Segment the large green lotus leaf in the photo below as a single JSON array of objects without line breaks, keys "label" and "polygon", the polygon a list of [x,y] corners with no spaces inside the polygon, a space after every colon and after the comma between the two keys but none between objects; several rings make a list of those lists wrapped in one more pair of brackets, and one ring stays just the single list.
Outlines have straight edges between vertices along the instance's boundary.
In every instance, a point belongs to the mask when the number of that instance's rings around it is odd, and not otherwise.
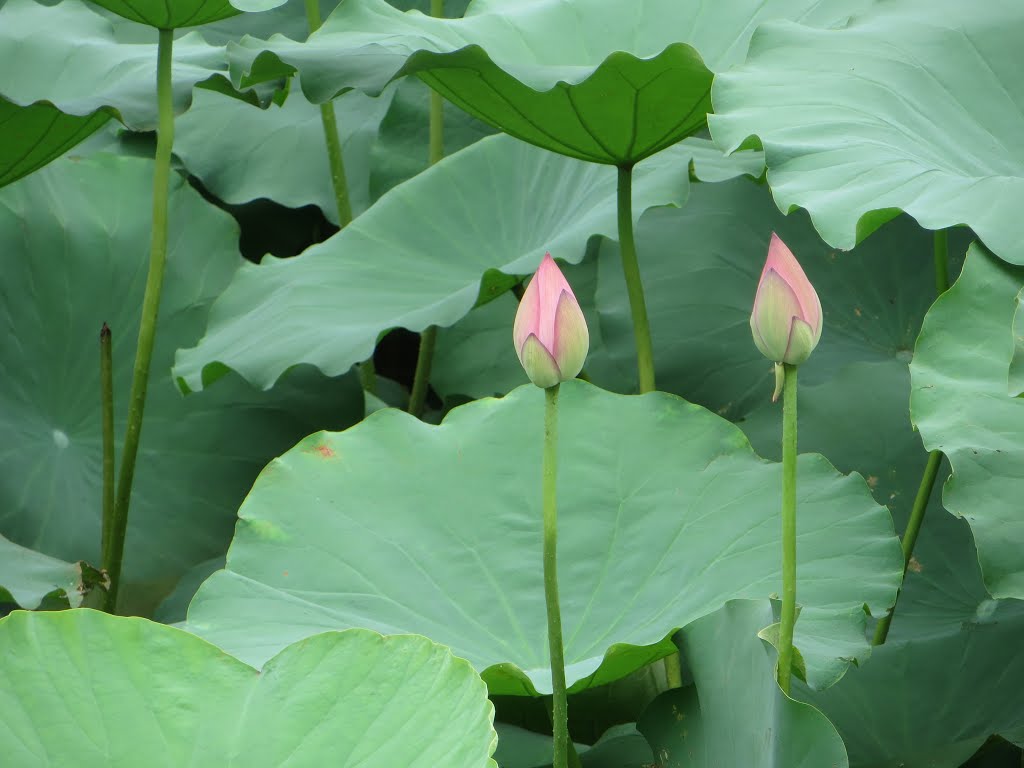
[{"label": "large green lotus leaf", "polygon": [[1017,500],[1024,494],[1023,444],[1024,399],[1011,397],[1007,392],[1007,373],[1014,348],[1012,328],[1017,296],[1024,285],[1024,270],[1001,264],[979,244],[972,245],[962,275],[953,287],[931,308],[920,334],[911,370],[913,385],[911,412],[927,448],[942,450],[949,458],[954,473],[943,488],[943,504],[953,513],[968,520],[976,541],[986,587],[994,597],[1024,597],[1024,520]]},{"label": "large green lotus leaf", "polygon": [[484,685],[468,664],[423,636],[386,637],[361,629],[321,634],[283,650],[258,671],[186,632],[141,619],[117,617],[82,609],[53,613],[15,612],[0,622],[0,669],[5,683],[0,693],[0,745],[7,768],[36,768],[41,765],[101,765],[113,768],[134,768],[142,764],[156,768],[256,768],[340,766],[346,768],[494,768],[493,710]]},{"label": "large green lotus leaf", "polygon": [[[262,264],[244,266],[214,307],[206,334],[195,348],[179,351],[175,372],[184,389],[201,389],[231,368],[257,386],[268,388],[295,363],[310,363],[330,375],[341,373],[371,354],[379,336],[395,326],[419,331],[431,325],[448,326],[469,312],[478,300],[485,301],[507,289],[521,275],[533,272],[546,251],[571,263],[578,262],[591,235],[616,233],[616,175],[613,169],[556,156],[503,135],[482,140],[393,189],[344,230],[293,259],[266,258]],[[688,150],[683,146],[637,168],[634,192],[635,215],[654,205],[680,205],[688,191]]]},{"label": "large green lotus leaf", "polygon": [[[237,99],[206,91],[197,92],[191,109],[176,124],[175,151],[189,171],[201,179],[207,189],[226,203],[242,204],[262,197],[295,209],[310,204],[318,206],[329,220],[338,225],[338,215],[319,107],[310,104],[296,88],[281,106],[272,103],[265,111]],[[335,100],[335,110],[342,140],[347,186],[354,214],[361,214],[370,204],[370,152],[393,95],[391,91],[375,99],[356,91]]]},{"label": "large green lotus leaf", "polygon": [[[63,160],[0,191],[0,261],[4,277],[0,289],[0,445],[0,532],[16,543],[64,560],[99,563],[101,438],[98,335],[103,321],[112,328],[116,436],[123,435],[150,240],[152,163],[146,160],[98,155],[82,161]],[[183,401],[168,373],[175,348],[202,330],[209,306],[239,267],[237,226],[229,216],[205,202],[181,177],[173,176],[170,203],[172,236],[127,538],[125,576],[132,583],[147,582],[166,591],[189,566],[224,551],[236,508],[265,462],[329,420],[341,427],[360,418],[362,405],[356,381],[329,382],[304,370],[272,395],[257,392],[236,379],[211,395]]]},{"label": "large green lotus leaf", "polygon": [[34,171],[60,156],[93,134],[109,120],[110,116],[107,112],[101,111],[81,116],[67,115],[48,103],[37,103],[22,107],[0,96],[0,188]]},{"label": "large green lotus leaf", "polygon": [[98,5],[126,19],[153,27],[165,29],[174,29],[202,25],[227,19],[241,12],[261,12],[276,8],[284,4],[287,0],[91,0]]},{"label": "large green lotus leaf", "polygon": [[83,586],[81,567],[77,564],[65,562],[20,546],[0,535],[0,602],[12,601],[23,608],[31,610],[37,608],[48,595],[55,594],[75,607],[81,603]]},{"label": "large green lotus leaf", "polygon": [[861,17],[842,30],[818,30],[792,24],[766,24],[754,35],[746,64],[717,78],[713,91],[715,114],[709,121],[716,141],[730,150],[756,134],[767,153],[769,181],[780,210],[805,207],[827,242],[847,250],[901,209],[932,230],[966,223],[1003,259],[1024,264],[1024,224],[1015,201],[1024,193],[1024,147],[1020,140],[1024,114],[1024,84],[1019,76],[1019,41],[1024,29],[1024,6],[1014,0],[966,3],[955,0],[894,0]]},{"label": "large green lotus leaf", "polygon": [[562,154],[599,163],[631,164],[659,151],[706,125],[713,74],[743,60],[751,33],[759,21],[786,18],[827,25],[844,22],[850,14],[871,4],[871,0],[769,0],[731,0],[709,7],[699,0],[642,0],[625,7],[617,0],[541,0],[512,4],[499,0],[477,0],[459,20],[434,19],[417,12],[402,13],[382,0],[347,0],[304,45],[276,35],[268,41],[251,39],[232,49],[233,68],[248,72],[242,82],[259,82],[298,69],[311,101],[321,102],[350,87],[379,91],[391,78],[414,73],[455,104],[509,134]]},{"label": "large green lotus leaf", "polygon": [[[441,426],[428,425],[399,411],[382,410],[346,433],[314,435],[268,466],[243,505],[226,568],[206,581],[189,608],[188,627],[248,662],[257,664],[288,643],[321,629],[361,626],[392,632],[418,632],[445,643],[481,671],[494,693],[531,694],[550,690],[540,558],[541,542],[539,495],[543,393],[527,385],[498,400],[479,400],[451,411]],[[757,458],[738,429],[703,409],[669,395],[617,396],[582,382],[564,383],[560,406],[560,580],[568,682],[576,690],[614,680],[667,653],[667,635],[735,597],[765,597],[779,590],[779,466]],[[811,626],[834,625],[839,655],[846,652],[845,626],[863,627],[863,606],[876,613],[891,602],[902,565],[888,513],[873,503],[861,477],[839,475],[822,457],[808,454],[800,459],[800,556],[802,621]]]},{"label": "large green lotus leaf", "polygon": [[775,679],[776,652],[758,638],[759,630],[774,621],[771,605],[766,601],[741,600],[727,603],[722,609],[691,624],[676,638],[694,676],[694,685],[665,692],[647,709],[639,725],[654,750],[659,766],[666,768],[710,768],[714,766],[743,766],[747,768],[844,768],[848,765],[843,741],[827,718],[813,707],[783,695]]},{"label": "large green lotus leaf", "polygon": [[[112,22],[78,0],[66,0],[55,6],[43,6],[31,0],[9,0],[0,10],[0,96],[21,107],[44,101],[70,116],[87,117],[102,109],[112,114],[133,130],[154,130],[157,124],[156,75],[157,56],[155,43],[127,43],[119,40]],[[235,94],[226,77],[227,63],[224,48],[208,45],[200,35],[193,33],[175,40],[172,68],[173,97],[175,113],[185,112],[191,102],[193,88],[198,86]],[[243,97],[253,102],[257,97],[250,92]]]}]

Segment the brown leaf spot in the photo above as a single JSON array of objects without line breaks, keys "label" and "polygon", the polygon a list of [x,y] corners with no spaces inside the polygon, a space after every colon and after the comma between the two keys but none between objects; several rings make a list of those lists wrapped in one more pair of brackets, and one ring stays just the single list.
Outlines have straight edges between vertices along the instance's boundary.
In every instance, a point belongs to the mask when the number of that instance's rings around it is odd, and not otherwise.
[{"label": "brown leaf spot", "polygon": [[862,312],[860,308],[856,307],[855,306],[854,311],[854,312],[857,317],[861,317],[862,316]]},{"label": "brown leaf spot", "polygon": [[907,566],[909,570],[915,573],[919,573],[922,571],[922,567],[921,563],[917,559],[917,558],[912,556]]},{"label": "brown leaf spot", "polygon": [[321,444],[316,446],[316,450],[322,457],[327,459],[335,457],[335,453],[327,444]]}]

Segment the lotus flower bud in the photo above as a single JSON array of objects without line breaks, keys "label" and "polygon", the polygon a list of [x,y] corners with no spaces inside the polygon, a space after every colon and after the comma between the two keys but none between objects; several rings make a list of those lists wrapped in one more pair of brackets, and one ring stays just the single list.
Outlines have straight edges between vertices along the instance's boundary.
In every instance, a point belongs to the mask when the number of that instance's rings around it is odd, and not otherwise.
[{"label": "lotus flower bud", "polygon": [[766,262],[759,281],[750,322],[754,341],[761,353],[774,362],[798,365],[806,360],[819,342],[822,329],[822,308],[816,292],[789,248],[773,232]]},{"label": "lotus flower bud", "polygon": [[539,387],[548,388],[576,377],[582,368],[589,349],[589,333],[583,313],[567,281],[550,254],[546,254],[525,292],[519,305],[514,324],[513,337],[516,353],[530,380]]}]

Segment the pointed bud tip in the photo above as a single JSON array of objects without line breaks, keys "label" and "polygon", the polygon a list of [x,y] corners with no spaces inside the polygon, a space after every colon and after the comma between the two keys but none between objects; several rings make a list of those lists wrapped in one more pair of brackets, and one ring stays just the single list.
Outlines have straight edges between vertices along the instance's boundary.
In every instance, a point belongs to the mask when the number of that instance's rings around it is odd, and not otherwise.
[{"label": "pointed bud tip", "polygon": [[582,368],[589,348],[589,334],[583,313],[568,282],[550,253],[546,253],[524,293],[516,315],[513,331],[513,338],[516,354],[531,380],[538,386],[546,388],[575,377]]},{"label": "pointed bud tip", "polygon": [[774,231],[770,241],[767,257],[758,285],[750,322],[755,344],[764,355],[775,362],[793,364],[799,364],[805,361],[819,341],[822,328],[822,309],[816,292],[793,253]]}]

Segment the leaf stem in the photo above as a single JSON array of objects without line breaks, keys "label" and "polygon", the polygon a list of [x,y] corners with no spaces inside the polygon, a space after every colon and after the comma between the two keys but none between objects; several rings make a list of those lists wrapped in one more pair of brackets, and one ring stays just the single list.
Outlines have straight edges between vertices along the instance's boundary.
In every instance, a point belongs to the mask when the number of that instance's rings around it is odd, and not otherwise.
[{"label": "leaf stem", "polygon": [[783,420],[782,536],[782,598],[779,641],[778,682],[784,693],[790,694],[793,655],[793,639],[796,616],[796,592],[797,584],[796,551],[797,419],[797,366],[784,363]]},{"label": "leaf stem", "polygon": [[100,333],[100,382],[102,437],[102,497],[101,562],[105,566],[110,562],[111,548],[111,533],[114,517],[115,473],[112,356],[112,340],[110,327],[104,321]]},{"label": "leaf stem", "polygon": [[[901,546],[904,557],[903,578],[905,580],[912,558],[914,549],[943,458],[943,453],[937,449],[930,452],[912,508],[908,524],[901,541]],[[936,230],[933,236],[933,252],[936,292],[940,297],[949,287],[948,254],[948,230]],[[893,606],[876,626],[872,642],[877,646],[885,643],[903,587],[897,593],[896,600]]]},{"label": "leaf stem", "polygon": [[648,317],[635,244],[632,216],[632,166],[618,166],[617,199],[618,227],[621,257],[631,311],[637,357],[639,388],[640,394],[655,390],[655,377],[652,344]]},{"label": "leaf stem", "polygon": [[[422,415],[428,390],[437,334],[437,326],[429,326],[421,334],[416,366],[408,407],[408,412],[418,418]],[[431,166],[440,161],[444,156],[443,121],[443,100],[440,94],[431,89],[429,111],[429,138],[428,161]],[[444,12],[444,0],[431,0],[431,15],[436,18],[442,17]]]},{"label": "leaf stem", "polygon": [[[335,203],[340,229],[345,228],[353,219],[344,160],[333,99],[319,105],[322,126],[327,150],[329,170],[335,197]],[[372,355],[358,367],[362,389],[371,393],[376,392],[376,379]],[[312,34],[320,28],[322,21],[318,0],[305,0],[305,9],[309,33]]]},{"label": "leaf stem", "polygon": [[416,366],[408,407],[408,413],[418,418],[422,416],[428,391],[438,327],[433,325],[426,328],[421,334]]},{"label": "leaf stem", "polygon": [[127,422],[109,537],[108,557],[103,564],[111,582],[103,607],[109,614],[116,611],[129,509],[144,412],[166,261],[168,233],[168,208],[171,159],[174,135],[174,118],[172,90],[173,29],[159,29],[157,73],[158,131],[154,165],[150,259],[141,313],[141,318],[130,393]]},{"label": "leaf stem", "polygon": [[[344,162],[333,101],[328,101],[320,105],[321,118],[328,156],[330,171],[340,228],[347,226],[353,219]],[[316,32],[322,24],[318,0],[305,0],[305,10],[310,34]]]},{"label": "leaf stem", "polygon": [[[901,542],[904,559],[903,576],[905,577],[911,561],[914,549],[924,518],[929,499],[931,495],[943,457],[942,451],[934,450],[929,453],[928,459],[912,509],[910,518]],[[876,626],[872,645],[882,645],[886,640],[902,589],[897,594],[896,603]]]},{"label": "leaf stem", "polygon": [[553,698],[552,713],[554,743],[553,758],[553,768],[568,768],[568,742],[567,697],[565,677],[563,643],[557,577],[557,404],[560,386],[556,385],[545,390],[544,444],[542,473],[543,531],[543,576],[545,595]]}]

